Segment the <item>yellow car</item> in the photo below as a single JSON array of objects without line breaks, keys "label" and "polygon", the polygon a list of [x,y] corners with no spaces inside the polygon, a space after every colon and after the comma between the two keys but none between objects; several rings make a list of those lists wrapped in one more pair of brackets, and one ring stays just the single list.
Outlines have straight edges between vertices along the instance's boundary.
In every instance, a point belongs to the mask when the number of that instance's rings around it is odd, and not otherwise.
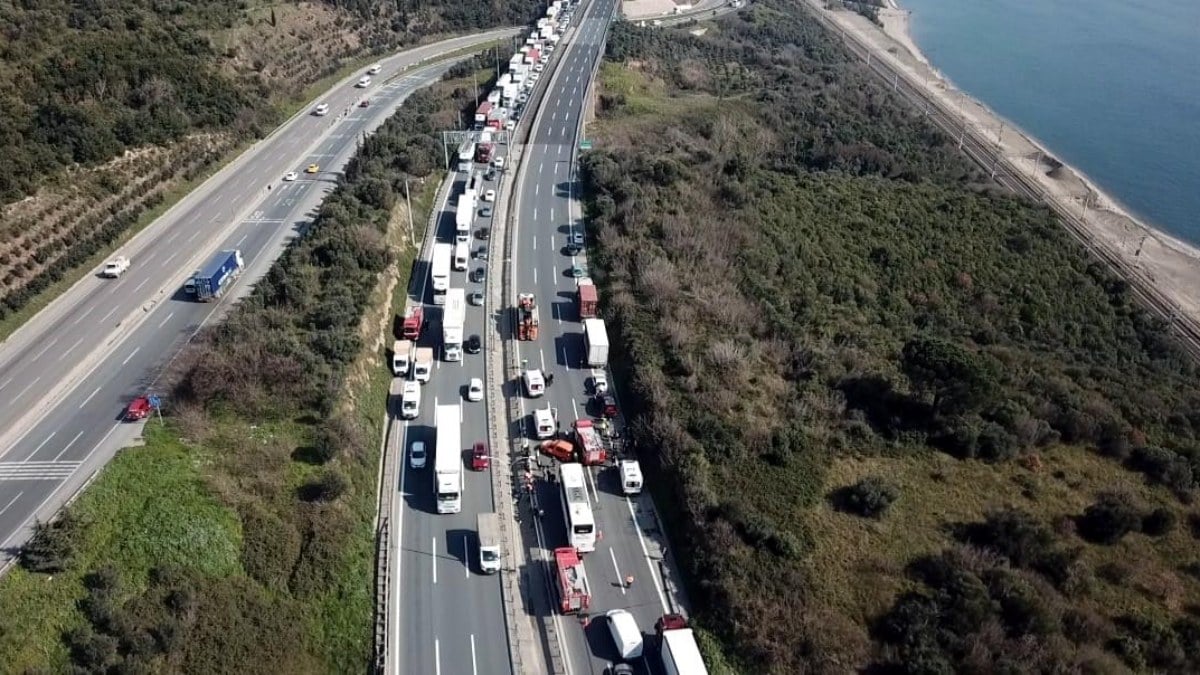
[{"label": "yellow car", "polygon": [[319,172],[319,166],[316,164],[311,164],[306,168],[306,173],[311,174],[315,174]]}]

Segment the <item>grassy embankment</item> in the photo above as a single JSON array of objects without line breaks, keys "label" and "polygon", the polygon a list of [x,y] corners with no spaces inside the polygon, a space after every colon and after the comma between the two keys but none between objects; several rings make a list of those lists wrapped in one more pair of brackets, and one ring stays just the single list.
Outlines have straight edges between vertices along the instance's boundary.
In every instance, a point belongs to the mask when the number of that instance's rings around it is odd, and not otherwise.
[{"label": "grassy embankment", "polygon": [[1194,671],[1200,626],[1187,609],[1200,603],[1195,472],[1200,471],[1200,398],[1195,365],[1173,344],[1165,327],[1135,307],[1126,285],[1085,256],[1045,209],[1008,197],[956,154],[954,145],[876,82],[799,8],[765,0],[736,16],[704,24],[703,36],[617,24],[601,74],[594,151],[584,157],[594,268],[625,376],[633,433],[652,472],[687,574],[699,625],[718,636],[741,672],[844,672],[869,666],[900,672],[1069,669]]},{"label": "grassy embankment", "polygon": [[181,360],[166,426],[147,425],[146,446],[123,451],[34,549],[43,573],[17,568],[0,582],[0,670],[134,667],[201,672],[234,669],[245,672],[358,672],[369,660],[374,562],[374,519],[379,439],[391,376],[380,364],[393,312],[402,307],[413,257],[403,196],[403,176],[411,176],[415,224],[423,230],[440,176],[440,145],[434,131],[452,126],[460,109],[469,105],[470,71],[459,68],[452,79],[417,94],[364,147],[305,238],[297,242],[224,324],[203,334]]}]

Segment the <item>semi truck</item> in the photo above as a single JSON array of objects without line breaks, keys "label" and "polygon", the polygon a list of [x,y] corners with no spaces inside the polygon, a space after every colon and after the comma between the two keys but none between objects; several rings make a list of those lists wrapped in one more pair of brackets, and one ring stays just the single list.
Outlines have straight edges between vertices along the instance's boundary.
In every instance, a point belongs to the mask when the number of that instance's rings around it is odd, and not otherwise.
[{"label": "semi truck", "polygon": [[462,357],[462,351],[463,333],[466,309],[465,292],[464,288],[452,288],[447,291],[442,320],[443,326],[443,352],[445,361],[460,361]]},{"label": "semi truck", "polygon": [[433,291],[433,300],[435,305],[445,305],[446,296],[449,286],[451,267],[451,260],[453,252],[453,246],[448,243],[435,243],[433,247],[431,266],[431,283]]},{"label": "semi truck", "polygon": [[592,279],[586,277],[579,279],[577,285],[577,296],[580,319],[596,318],[598,307],[598,295],[596,287]]},{"label": "semi truck", "polygon": [[500,541],[500,523],[498,514],[491,512],[477,514],[477,532],[479,540],[479,565],[482,572],[490,574],[500,571],[502,557]]},{"label": "semi truck", "polygon": [[609,353],[609,343],[604,321],[597,318],[583,319],[585,346],[585,366],[600,367],[607,364]]},{"label": "semi truck", "polygon": [[492,101],[484,101],[476,109],[474,117],[474,122],[481,125],[487,120],[487,117],[493,106]]},{"label": "semi truck", "polygon": [[517,325],[518,339],[524,341],[534,340],[538,339],[539,323],[539,316],[534,294],[528,293],[523,293],[518,295],[518,320]]},{"label": "semi truck", "polygon": [[688,627],[686,619],[678,614],[668,614],[660,618],[655,625],[655,631],[660,641],[660,657],[663,668],[667,675],[707,675],[708,672],[701,655],[692,630]]},{"label": "semi truck", "polygon": [[554,550],[555,565],[560,588],[560,610],[565,614],[576,612],[586,612],[590,607],[591,595],[587,577],[579,552],[574,547],[561,547]]},{"label": "semi truck", "polygon": [[463,486],[463,473],[461,456],[460,423],[460,410],[457,404],[443,404],[437,406],[435,413],[435,426],[436,440],[434,469],[434,488],[438,514],[457,513],[461,511],[461,498]]},{"label": "semi truck", "polygon": [[240,250],[223,250],[214,255],[205,266],[195,272],[185,283],[184,288],[185,292],[200,302],[208,302],[218,300],[244,269],[244,261]]}]

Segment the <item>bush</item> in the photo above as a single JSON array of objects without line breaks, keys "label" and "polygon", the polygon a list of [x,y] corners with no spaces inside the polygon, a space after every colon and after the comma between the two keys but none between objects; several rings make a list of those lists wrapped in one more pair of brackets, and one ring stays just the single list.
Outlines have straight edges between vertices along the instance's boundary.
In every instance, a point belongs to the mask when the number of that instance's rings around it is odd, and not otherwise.
[{"label": "bush", "polygon": [[40,522],[36,525],[33,538],[20,550],[20,563],[23,568],[33,573],[57,574],[67,569],[70,565],[75,552],[76,523],[68,509],[62,513],[57,519],[48,523]]},{"label": "bush", "polygon": [[1141,530],[1145,535],[1157,537],[1164,535],[1173,530],[1177,522],[1177,517],[1173,511],[1160,506],[1144,516],[1141,525]]},{"label": "bush", "polygon": [[336,469],[330,468],[320,472],[317,477],[303,485],[299,491],[299,495],[302,500],[309,502],[328,502],[336,500],[348,491],[351,485],[349,479],[342,473]]},{"label": "bush", "polygon": [[878,477],[865,477],[853,485],[842,488],[831,495],[835,507],[843,511],[871,518],[879,518],[899,496],[898,488]]},{"label": "bush", "polygon": [[1130,501],[1128,496],[1117,493],[1104,494],[1077,519],[1078,532],[1086,539],[1094,543],[1109,545],[1117,543],[1128,533],[1139,531],[1143,520],[1138,510]]}]

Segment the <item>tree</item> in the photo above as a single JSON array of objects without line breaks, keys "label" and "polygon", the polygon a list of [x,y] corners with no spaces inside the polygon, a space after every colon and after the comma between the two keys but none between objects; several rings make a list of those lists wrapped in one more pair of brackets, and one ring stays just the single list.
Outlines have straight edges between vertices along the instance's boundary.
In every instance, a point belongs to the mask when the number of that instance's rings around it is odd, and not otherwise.
[{"label": "tree", "polygon": [[992,398],[996,383],[990,365],[981,355],[969,351],[957,344],[944,339],[928,336],[920,336],[907,342],[902,350],[901,366],[916,391],[933,396],[932,407],[934,414],[960,413],[979,408]]},{"label": "tree", "polygon": [[1080,516],[1078,524],[1080,534],[1086,539],[1095,543],[1111,545],[1116,543],[1130,532],[1139,531],[1142,524],[1141,515],[1125,494],[1108,493],[1103,495]]}]

